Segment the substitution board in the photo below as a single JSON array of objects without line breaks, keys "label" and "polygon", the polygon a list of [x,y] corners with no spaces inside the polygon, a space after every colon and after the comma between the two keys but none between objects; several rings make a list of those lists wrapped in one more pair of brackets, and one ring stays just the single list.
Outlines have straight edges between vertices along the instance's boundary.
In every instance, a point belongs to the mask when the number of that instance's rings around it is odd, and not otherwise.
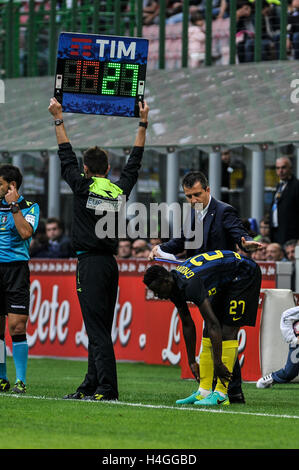
[{"label": "substitution board", "polygon": [[144,96],[148,48],[148,39],[139,38],[63,32],[59,35],[54,96],[61,103],[64,112],[76,113],[110,115],[133,117],[139,117],[139,101],[143,101]]}]

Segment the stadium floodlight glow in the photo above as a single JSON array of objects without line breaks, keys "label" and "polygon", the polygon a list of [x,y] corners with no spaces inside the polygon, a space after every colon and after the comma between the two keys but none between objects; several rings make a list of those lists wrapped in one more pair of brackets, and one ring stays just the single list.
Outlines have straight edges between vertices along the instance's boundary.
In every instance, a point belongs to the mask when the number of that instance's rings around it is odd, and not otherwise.
[{"label": "stadium floodlight glow", "polygon": [[143,38],[120,37],[114,36],[101,36],[93,34],[69,33],[61,33],[59,37],[54,95],[62,105],[64,112],[91,114],[100,114],[133,117],[139,117],[139,107],[138,102],[144,99],[145,82],[148,50],[148,40]]}]

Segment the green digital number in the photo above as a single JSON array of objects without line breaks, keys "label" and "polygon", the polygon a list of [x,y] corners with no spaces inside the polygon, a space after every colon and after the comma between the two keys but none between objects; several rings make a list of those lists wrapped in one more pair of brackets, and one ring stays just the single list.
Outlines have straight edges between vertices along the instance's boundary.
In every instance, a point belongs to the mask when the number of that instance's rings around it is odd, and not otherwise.
[{"label": "green digital number", "polygon": [[101,93],[104,95],[116,95],[118,91],[120,76],[121,69],[121,65],[120,63],[108,62],[109,63],[105,63],[103,77],[102,88]]},{"label": "green digital number", "polygon": [[137,93],[137,92],[139,65],[135,64],[124,64],[122,68],[121,74],[120,91],[120,95],[124,96],[128,96],[135,97]]}]

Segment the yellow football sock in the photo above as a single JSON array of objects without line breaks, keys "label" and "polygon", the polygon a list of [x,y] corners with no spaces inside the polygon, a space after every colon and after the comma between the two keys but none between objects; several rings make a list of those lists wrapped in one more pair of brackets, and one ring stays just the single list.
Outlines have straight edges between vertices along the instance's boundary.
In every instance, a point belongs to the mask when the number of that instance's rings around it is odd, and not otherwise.
[{"label": "yellow football sock", "polygon": [[202,349],[200,355],[199,361],[200,377],[200,383],[199,390],[203,389],[208,391],[212,390],[212,386],[214,373],[214,368],[212,352],[212,346],[210,338],[202,337]]},{"label": "yellow football sock", "polygon": [[[229,340],[227,341],[223,341],[222,344],[222,361],[231,373],[232,372],[235,362],[237,358],[238,350],[238,341],[236,340]],[[224,394],[227,394],[228,384],[228,380],[224,386],[219,379],[218,377],[215,389],[215,390]]]}]

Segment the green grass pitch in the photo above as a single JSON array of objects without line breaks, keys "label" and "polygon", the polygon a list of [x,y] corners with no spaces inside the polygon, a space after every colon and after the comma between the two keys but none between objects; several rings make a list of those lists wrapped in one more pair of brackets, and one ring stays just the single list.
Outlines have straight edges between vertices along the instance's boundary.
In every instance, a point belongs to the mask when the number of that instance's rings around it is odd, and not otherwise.
[{"label": "green grass pitch", "polygon": [[[175,405],[176,399],[187,396],[197,388],[195,381],[180,379],[180,367],[157,366],[138,363],[125,363],[121,362],[117,364],[120,396],[118,402],[91,402],[62,400],[63,395],[74,391],[84,377],[87,365],[86,361],[29,358],[27,384],[27,395],[17,396],[8,392],[0,394],[0,413],[2,426],[0,428],[0,449],[294,449],[299,448],[293,437],[298,434],[299,416],[298,400],[299,384],[277,385],[271,389],[257,390],[254,383],[244,383],[243,388],[246,398],[246,404],[220,408],[202,409],[191,405],[181,406]],[[14,383],[15,373],[12,357],[8,357],[8,374],[10,382]]]}]

